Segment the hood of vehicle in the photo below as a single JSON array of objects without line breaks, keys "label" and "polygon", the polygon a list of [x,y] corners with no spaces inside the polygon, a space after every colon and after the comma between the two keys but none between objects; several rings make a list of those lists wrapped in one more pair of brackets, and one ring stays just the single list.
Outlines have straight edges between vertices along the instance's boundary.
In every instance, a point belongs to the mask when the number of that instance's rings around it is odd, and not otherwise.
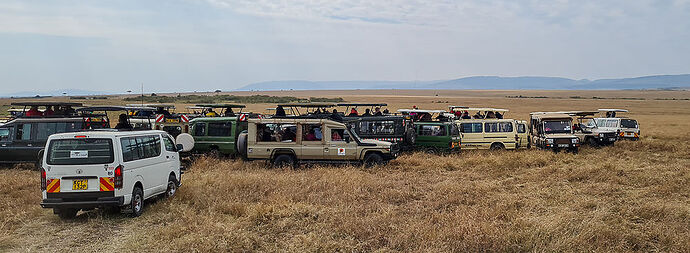
[{"label": "hood of vehicle", "polygon": [[370,140],[363,140],[360,142],[372,145],[371,144],[378,146],[386,146],[386,147],[391,145],[391,142],[375,140],[368,139]]}]

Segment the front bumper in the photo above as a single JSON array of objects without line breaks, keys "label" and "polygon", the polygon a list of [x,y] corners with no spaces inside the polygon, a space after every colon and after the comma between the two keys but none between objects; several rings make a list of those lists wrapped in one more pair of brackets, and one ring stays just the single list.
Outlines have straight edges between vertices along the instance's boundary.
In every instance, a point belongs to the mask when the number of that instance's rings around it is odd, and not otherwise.
[{"label": "front bumper", "polygon": [[46,208],[77,208],[82,209],[113,206],[120,206],[124,205],[124,197],[122,196],[115,197],[113,192],[78,192],[72,193],[48,193],[46,198],[40,203],[41,207]]},{"label": "front bumper", "polygon": [[572,143],[568,144],[545,144],[545,147],[549,149],[571,149],[578,148],[580,145],[580,143]]}]

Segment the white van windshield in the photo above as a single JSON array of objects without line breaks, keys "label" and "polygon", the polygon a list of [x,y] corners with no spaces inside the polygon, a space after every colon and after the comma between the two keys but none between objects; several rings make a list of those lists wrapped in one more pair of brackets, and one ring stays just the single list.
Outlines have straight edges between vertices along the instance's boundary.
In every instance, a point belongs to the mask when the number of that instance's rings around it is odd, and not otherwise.
[{"label": "white van windshield", "polygon": [[544,129],[545,133],[551,134],[558,133],[571,133],[571,130],[570,121],[545,121],[544,124]]},{"label": "white van windshield", "polygon": [[70,139],[52,140],[49,146],[47,156],[47,163],[51,165],[76,165],[99,164],[105,164],[112,163],[114,159],[112,143],[111,139],[84,138],[82,139]]}]

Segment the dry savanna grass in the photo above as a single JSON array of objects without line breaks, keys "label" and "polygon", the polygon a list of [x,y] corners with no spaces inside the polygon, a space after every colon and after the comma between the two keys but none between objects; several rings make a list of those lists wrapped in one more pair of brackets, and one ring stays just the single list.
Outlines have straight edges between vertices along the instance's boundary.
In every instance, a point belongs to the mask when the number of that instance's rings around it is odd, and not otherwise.
[{"label": "dry savanna grass", "polygon": [[[74,221],[62,221],[49,210],[40,209],[39,174],[29,166],[0,169],[0,251],[164,251],[184,252],[229,251],[509,251],[639,251],[690,252],[690,146],[690,105],[689,101],[645,100],[510,99],[498,92],[495,97],[446,97],[450,103],[506,107],[522,118],[524,113],[543,107],[562,109],[613,107],[627,107],[642,125],[643,139],[637,142],[620,142],[611,148],[584,148],[577,155],[536,150],[506,151],[466,151],[459,154],[438,156],[421,153],[406,154],[386,166],[367,168],[355,166],[312,166],[294,170],[268,169],[263,162],[248,162],[202,158],[195,160],[183,178],[183,185],[174,198],[149,201],[143,215],[137,218],[97,211],[82,212]],[[379,97],[397,108],[412,104],[432,106],[437,97],[432,94],[421,98]],[[337,94],[351,101],[372,101],[366,94]]]}]

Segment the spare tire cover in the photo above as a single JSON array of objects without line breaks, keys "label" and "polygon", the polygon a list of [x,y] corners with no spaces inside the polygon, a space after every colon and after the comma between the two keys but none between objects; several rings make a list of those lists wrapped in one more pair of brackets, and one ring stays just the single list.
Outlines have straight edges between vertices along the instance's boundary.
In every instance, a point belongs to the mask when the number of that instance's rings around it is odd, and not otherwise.
[{"label": "spare tire cover", "polygon": [[237,142],[237,152],[242,155],[246,155],[247,139],[248,134],[246,133],[242,133],[240,134],[239,134]]},{"label": "spare tire cover", "polygon": [[191,151],[194,147],[194,137],[187,133],[180,133],[176,138],[176,144],[182,144],[183,148],[183,149],[179,151],[183,152],[187,152]]}]

